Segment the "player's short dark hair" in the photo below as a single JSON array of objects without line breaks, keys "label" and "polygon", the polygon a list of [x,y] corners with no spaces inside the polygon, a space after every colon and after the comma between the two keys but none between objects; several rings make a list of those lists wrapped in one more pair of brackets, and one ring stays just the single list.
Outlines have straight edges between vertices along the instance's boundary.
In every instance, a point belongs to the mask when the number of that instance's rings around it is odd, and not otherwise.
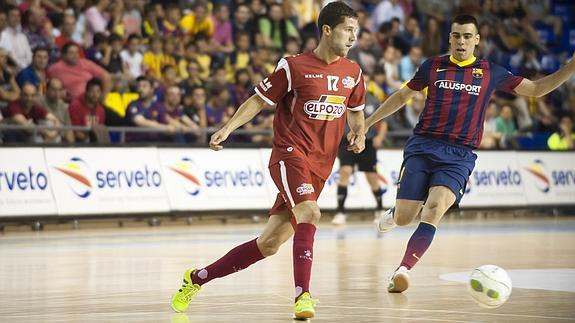
[{"label": "player's short dark hair", "polygon": [[317,24],[320,32],[320,38],[322,33],[322,26],[327,25],[332,29],[343,22],[347,18],[353,18],[357,19],[358,17],[357,13],[350,7],[342,1],[335,1],[337,2],[332,2],[325,6],[321,11],[319,15]]},{"label": "player's short dark hair", "polygon": [[103,87],[102,82],[99,78],[93,78],[89,80],[86,85],[86,92],[87,92],[93,87],[97,86],[101,88]]},{"label": "player's short dark hair", "polygon": [[454,18],[451,24],[456,23],[460,25],[467,24],[473,24],[476,28],[477,33],[479,33],[479,25],[476,18],[475,17],[471,15],[463,14],[464,15],[459,15]]}]

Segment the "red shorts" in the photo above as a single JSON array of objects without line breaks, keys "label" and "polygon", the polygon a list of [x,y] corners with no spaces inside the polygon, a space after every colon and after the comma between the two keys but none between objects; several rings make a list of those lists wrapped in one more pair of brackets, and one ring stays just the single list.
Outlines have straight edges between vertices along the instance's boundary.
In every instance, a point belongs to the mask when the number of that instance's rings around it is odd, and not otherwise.
[{"label": "red shorts", "polygon": [[269,171],[274,182],[279,191],[275,202],[269,213],[270,215],[279,214],[281,211],[290,210],[296,205],[305,201],[317,201],[318,198],[325,184],[325,180],[320,177],[309,170],[309,165],[300,159],[293,158],[288,160],[281,160],[277,163],[269,166]]}]

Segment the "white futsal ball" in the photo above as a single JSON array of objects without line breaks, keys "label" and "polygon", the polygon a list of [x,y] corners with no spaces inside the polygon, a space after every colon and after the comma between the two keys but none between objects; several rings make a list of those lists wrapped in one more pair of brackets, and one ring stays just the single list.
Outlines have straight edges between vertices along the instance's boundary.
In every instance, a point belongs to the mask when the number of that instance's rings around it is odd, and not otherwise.
[{"label": "white futsal ball", "polygon": [[480,306],[487,308],[495,308],[500,306],[506,302],[510,295],[512,290],[512,283],[510,277],[504,269],[494,265],[484,265],[474,269],[469,278],[468,288],[471,296]]}]

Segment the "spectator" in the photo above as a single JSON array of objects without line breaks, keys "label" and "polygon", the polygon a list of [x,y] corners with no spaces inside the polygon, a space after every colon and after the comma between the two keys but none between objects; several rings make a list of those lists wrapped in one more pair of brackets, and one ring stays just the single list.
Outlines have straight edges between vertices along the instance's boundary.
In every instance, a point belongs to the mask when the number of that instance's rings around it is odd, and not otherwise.
[{"label": "spectator", "polygon": [[247,68],[251,60],[250,43],[249,41],[250,35],[244,32],[239,32],[236,37],[236,50],[229,55],[226,60],[225,65],[227,74],[227,78],[230,80],[234,78],[234,73],[240,69]]},{"label": "spectator", "polygon": [[142,25],[142,29],[141,34],[146,38],[150,38],[157,37],[163,33],[163,27],[162,18],[158,14],[156,7],[157,5],[161,6],[161,3],[158,4],[148,3],[144,6],[144,15],[145,19]]},{"label": "spectator", "polygon": [[497,130],[497,124],[498,108],[496,103],[492,101],[488,106],[486,110],[486,117],[484,123],[484,130],[480,145],[480,149],[497,149],[502,138],[502,134]]},{"label": "spectator", "polygon": [[496,131],[501,134],[502,138],[500,144],[501,148],[511,148],[513,145],[513,138],[517,133],[517,129],[515,125],[513,118],[513,111],[511,105],[503,105],[499,115],[496,119]]},{"label": "spectator", "polygon": [[26,26],[25,34],[27,37],[32,52],[39,47],[48,49],[50,62],[56,61],[58,52],[54,44],[54,38],[50,31],[50,24],[44,8],[32,7],[25,12],[25,20]]},{"label": "spectator", "polygon": [[390,92],[394,92],[400,88],[402,84],[399,74],[399,61],[401,56],[399,52],[396,48],[392,46],[388,46],[384,52],[383,59],[379,62],[382,63],[385,70],[386,80],[386,85]]},{"label": "spectator", "polygon": [[318,41],[317,37],[313,36],[309,36],[304,39],[303,52],[310,52],[314,50],[318,45]]},{"label": "spectator", "polygon": [[122,59],[120,55],[123,49],[123,40],[119,35],[114,33],[109,38],[110,57],[106,65],[104,65],[105,69],[111,74],[117,76],[122,79],[126,79],[127,81],[127,76],[123,77],[124,72],[123,69],[123,64]]},{"label": "spectator", "polygon": [[134,34],[129,36],[127,49],[122,50],[120,54],[122,61],[124,72],[124,74],[128,75],[128,80],[131,81],[143,75],[143,54],[139,51],[140,43],[140,37]]},{"label": "spectator", "polygon": [[[38,103],[58,119],[59,123],[64,126],[71,126],[71,122],[68,105],[64,100],[65,92],[62,82],[56,78],[54,78],[48,81],[46,92],[44,96],[42,96],[38,99]],[[66,142],[73,143],[75,139],[73,131],[67,130],[62,132],[63,134],[63,138]]]},{"label": "spectator", "polygon": [[255,20],[252,16],[252,13],[249,7],[245,4],[238,4],[234,13],[234,18],[232,26],[233,37],[237,41],[240,33],[244,33],[249,35],[249,43],[251,47],[262,44],[261,36],[259,32],[258,26]]},{"label": "spectator", "polygon": [[214,23],[214,32],[211,38],[211,45],[214,51],[220,53],[225,54],[229,54],[233,52],[234,48],[232,32],[232,27],[229,16],[230,14],[228,6],[224,4],[220,4],[215,6],[214,14],[212,19]]},{"label": "spectator", "polygon": [[[431,57],[440,55],[443,51],[443,34],[440,26],[438,20],[432,17],[429,17],[426,25],[425,36],[422,40],[422,51],[424,57]],[[480,44],[484,42],[484,35],[481,33],[482,41]]]},{"label": "spectator", "polygon": [[111,46],[109,46],[109,41],[107,36],[103,33],[95,33],[93,37],[92,46],[87,49],[85,53],[86,58],[97,64],[103,68],[108,64],[110,60],[111,50]]},{"label": "spectator", "polygon": [[28,66],[32,61],[32,52],[27,38],[23,31],[20,23],[21,19],[20,12],[17,7],[8,5],[5,9],[7,17],[7,26],[0,35],[0,48],[6,49],[10,58],[14,61],[18,69],[22,69]]},{"label": "spectator", "polygon": [[[144,77],[140,77],[137,79],[139,98],[136,100],[131,102],[126,110],[125,121],[127,125],[135,127],[140,127],[163,130],[172,133],[177,129],[174,126],[167,124],[166,113],[165,109],[162,104],[154,104],[153,84],[151,79]],[[145,133],[131,133],[126,136],[126,141],[157,141],[166,137],[156,133],[149,134]]]},{"label": "spectator", "polygon": [[236,109],[252,95],[254,91],[254,87],[250,81],[250,77],[249,73],[247,69],[239,69],[235,74],[235,83],[231,86],[232,88],[231,92],[232,96],[232,102]]},{"label": "spectator", "polygon": [[381,24],[392,20],[392,18],[398,18],[402,26],[405,19],[405,14],[403,9],[399,3],[399,0],[386,0],[380,2],[374,9],[371,15],[371,19],[373,26],[373,30],[378,30]]},{"label": "spectator", "polygon": [[67,91],[70,101],[80,98],[84,95],[88,81],[94,78],[99,78],[102,82],[102,90],[105,96],[111,88],[112,82],[110,75],[106,71],[96,64],[89,60],[79,57],[80,50],[76,44],[72,43],[68,43],[63,47],[61,60],[49,67],[47,74],[49,78],[58,78],[63,82],[64,86]]},{"label": "spectator", "polygon": [[214,25],[212,19],[209,15],[209,11],[207,5],[202,2],[198,2],[195,6],[193,11],[189,14],[183,17],[180,22],[180,26],[184,32],[188,37],[193,37],[199,33],[203,33],[210,37],[214,31]]},{"label": "spectator", "polygon": [[558,131],[552,134],[549,138],[547,142],[550,150],[574,150],[575,133],[573,131],[573,121],[571,117],[567,116],[563,116],[560,121]]},{"label": "spectator", "polygon": [[416,71],[423,61],[422,51],[420,47],[414,45],[409,51],[409,55],[404,57],[400,60],[399,69],[399,77],[402,82],[408,81],[412,78]]},{"label": "spectator", "polygon": [[[76,26],[72,35],[72,41],[76,43],[80,47],[86,47],[90,46],[91,39],[92,35],[88,33],[87,28],[86,14],[85,13],[87,0],[71,0],[71,9],[67,9],[67,15],[71,15],[75,17]],[[62,46],[66,44],[65,42]]]},{"label": "spectator", "polygon": [[559,40],[562,33],[562,21],[560,17],[552,15],[551,10],[551,1],[547,0],[529,1],[521,0],[522,8],[527,13],[527,19],[532,26],[538,23],[542,23],[546,25],[552,26],[555,38]]},{"label": "spectator", "polygon": [[197,52],[195,58],[201,66],[201,71],[200,76],[205,82],[209,78],[210,74],[210,69],[212,65],[212,57],[210,53],[209,43],[208,36],[205,34],[201,33],[196,35],[194,42]]},{"label": "spectator", "polygon": [[299,39],[299,35],[297,29],[291,21],[284,18],[283,10],[281,5],[277,3],[272,3],[269,8],[269,13],[267,17],[260,18],[259,23],[259,30],[262,36],[263,45],[275,48],[275,49],[285,51],[285,44],[289,37],[295,37]]},{"label": "spectator", "polygon": [[[36,103],[37,93],[35,86],[31,84],[25,84],[22,89],[20,98],[10,103],[3,113],[6,122],[31,128],[35,125],[47,125],[60,126],[58,119],[52,114],[48,112]],[[55,142],[59,137],[57,131],[46,129],[39,131],[40,136],[36,138],[32,137],[32,132],[29,130],[22,130],[6,131],[4,139],[7,142]]]},{"label": "spectator", "polygon": [[173,4],[168,4],[166,11],[166,19],[163,20],[163,35],[166,37],[180,37],[184,34],[179,25],[181,18],[181,10],[177,5]]},{"label": "spectator", "polygon": [[[182,104],[181,99],[181,91],[178,86],[170,85],[166,90],[165,99],[163,103],[166,113],[166,124],[173,126],[175,130],[180,131],[194,131],[195,135],[199,134],[199,128],[195,123],[194,125],[188,124],[183,121],[184,113]],[[185,135],[175,135],[175,141],[180,142],[184,142]]]},{"label": "spectator", "polygon": [[162,78],[159,82],[159,84],[154,91],[154,95],[155,97],[154,101],[158,101],[160,102],[164,101],[165,94],[168,87],[173,86],[178,86],[179,80],[177,74],[176,67],[172,65],[168,65],[163,68],[162,73]]},{"label": "spectator", "polygon": [[200,86],[195,86],[197,87],[192,88],[190,92],[184,96],[183,103],[183,111],[182,122],[191,128],[198,129],[204,129],[207,127],[206,104],[206,92],[204,88]]},{"label": "spectator", "polygon": [[6,50],[0,47],[0,111],[7,107],[8,103],[15,100],[19,98],[20,94],[20,89],[12,72],[8,69],[7,62],[8,54]]},{"label": "spectator", "polygon": [[5,28],[6,28],[7,24],[7,15],[6,11],[0,9],[0,35]]},{"label": "spectator", "polygon": [[421,33],[418,21],[415,17],[409,17],[406,21],[404,30],[399,33],[396,39],[395,45],[402,53],[402,55],[407,55],[410,50],[413,46],[421,46],[422,40]]},{"label": "spectator", "polygon": [[[74,43],[79,47],[81,47],[82,42],[78,43],[74,38],[74,36],[76,29],[76,20],[75,16],[70,14],[66,14],[63,18],[62,24],[60,28],[60,34],[55,40],[55,45],[58,49],[61,54],[63,47],[66,43],[72,42]],[[80,48],[80,57],[84,59],[84,51]]]},{"label": "spectator", "polygon": [[347,56],[350,59],[358,63],[361,67],[364,73],[371,75],[374,71],[377,64],[377,58],[381,57],[381,51],[375,43],[374,35],[367,29],[362,29],[359,33],[356,45],[349,52]]},{"label": "spectator", "polygon": [[198,62],[194,58],[188,62],[187,71],[188,77],[186,78],[180,83],[180,87],[185,94],[189,94],[194,87],[200,86],[204,86],[204,82],[200,76],[202,69]]},{"label": "spectator", "polygon": [[150,50],[145,53],[143,57],[143,63],[145,70],[146,75],[151,77],[157,80],[161,80],[162,76],[162,70],[165,66],[170,65],[176,65],[175,59],[166,53],[164,53],[163,46],[163,39],[156,37],[151,40],[150,46]]},{"label": "spectator", "polygon": [[227,81],[227,77],[226,72],[224,67],[219,67],[215,69],[214,69],[212,74],[211,81],[207,84],[207,88],[208,92],[210,92],[214,89],[219,88],[224,88],[229,89],[231,88],[231,84]]},{"label": "spectator", "polygon": [[235,111],[235,109],[230,101],[231,97],[229,92],[227,88],[223,87],[219,88],[216,88],[211,91],[211,96],[206,107],[206,114],[208,122],[208,127],[218,127],[228,121]]},{"label": "spectator", "polygon": [[425,96],[422,92],[418,92],[412,97],[410,101],[407,102],[405,110],[405,116],[406,120],[411,127],[414,129],[419,120],[419,117],[423,110],[425,106],[425,100],[426,100]]},{"label": "spectator", "polygon": [[69,112],[72,125],[77,126],[83,126],[91,128],[92,132],[88,133],[83,131],[75,131],[75,137],[78,142],[87,142],[96,140],[95,133],[105,125],[105,110],[101,103],[103,91],[103,86],[102,81],[96,78],[91,78],[86,84],[83,96],[77,98],[70,103]]},{"label": "spectator", "polygon": [[95,33],[102,33],[108,36],[109,32],[107,28],[108,24],[110,21],[110,16],[107,11],[110,4],[110,0],[96,0],[94,5],[88,8],[85,13],[87,22],[88,37],[92,37]]},{"label": "spectator", "polygon": [[123,24],[125,31],[124,36],[139,35],[141,31],[142,25],[142,15],[138,7],[139,6],[138,1],[134,0],[124,0],[124,4],[125,6],[122,19]]},{"label": "spectator", "polygon": [[27,83],[33,84],[39,91],[42,96],[45,93],[47,80],[46,75],[46,70],[48,65],[49,59],[49,52],[47,48],[42,47],[38,47],[34,50],[32,64],[20,71],[16,77],[16,81],[20,87]]}]

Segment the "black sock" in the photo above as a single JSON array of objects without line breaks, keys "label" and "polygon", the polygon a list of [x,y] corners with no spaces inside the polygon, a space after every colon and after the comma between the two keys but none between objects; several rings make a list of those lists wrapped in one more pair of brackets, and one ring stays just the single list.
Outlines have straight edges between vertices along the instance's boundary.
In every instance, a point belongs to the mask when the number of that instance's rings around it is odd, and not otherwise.
[{"label": "black sock", "polygon": [[376,210],[381,210],[383,209],[382,202],[382,192],[380,188],[377,189],[373,191],[372,192],[376,200],[377,205]]},{"label": "black sock", "polygon": [[338,186],[337,189],[337,201],[338,205],[337,208],[337,212],[339,212],[344,213],[345,211],[344,207],[345,201],[347,197],[347,186]]}]

